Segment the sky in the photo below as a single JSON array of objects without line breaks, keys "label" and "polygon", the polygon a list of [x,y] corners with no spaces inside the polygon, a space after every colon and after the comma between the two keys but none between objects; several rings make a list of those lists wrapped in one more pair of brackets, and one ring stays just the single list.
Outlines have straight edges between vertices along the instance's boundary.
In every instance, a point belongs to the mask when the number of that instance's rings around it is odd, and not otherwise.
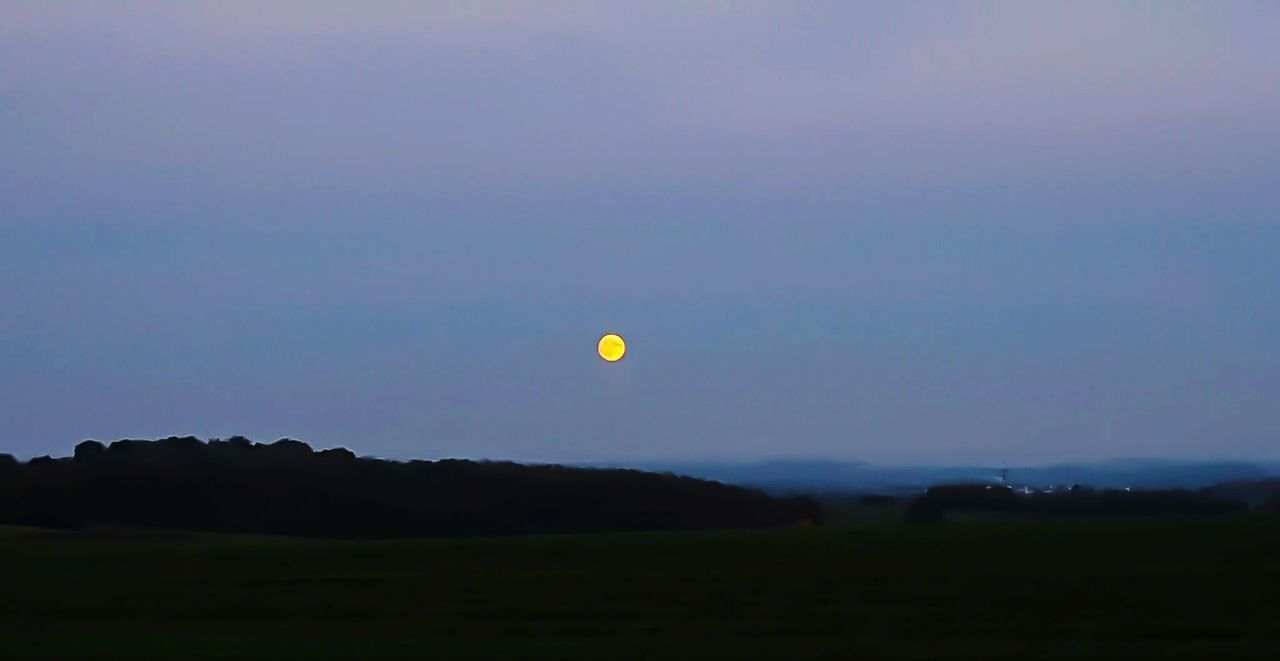
[{"label": "sky", "polygon": [[[1280,459],[1280,6],[1273,2],[854,3],[64,2],[0,1],[0,452],[65,455],[78,440],[172,436],[288,438],[385,457],[469,457],[564,462],[809,457],[897,464],[1034,464],[1119,457]],[[597,338],[612,330],[628,338],[628,357],[609,365],[594,355]]]}]

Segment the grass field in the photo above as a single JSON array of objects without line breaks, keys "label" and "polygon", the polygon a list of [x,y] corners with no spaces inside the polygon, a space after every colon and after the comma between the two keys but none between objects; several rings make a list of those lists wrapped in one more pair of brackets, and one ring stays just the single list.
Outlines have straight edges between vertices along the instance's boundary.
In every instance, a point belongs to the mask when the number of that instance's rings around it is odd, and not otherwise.
[{"label": "grass field", "polygon": [[126,533],[47,533],[17,530],[0,535],[0,643],[3,655],[30,658],[450,658],[851,658],[904,657],[1009,658],[1096,656],[1135,658],[1280,658],[1280,517],[967,523],[932,526],[881,525],[737,532],[603,535],[397,542],[336,542]]}]

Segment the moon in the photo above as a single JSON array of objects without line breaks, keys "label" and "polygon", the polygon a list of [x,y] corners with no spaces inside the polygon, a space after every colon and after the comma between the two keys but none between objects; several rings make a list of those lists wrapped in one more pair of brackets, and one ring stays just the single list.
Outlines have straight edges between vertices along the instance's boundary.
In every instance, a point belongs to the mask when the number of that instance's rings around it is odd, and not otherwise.
[{"label": "moon", "polygon": [[613,333],[609,333],[602,336],[599,341],[597,347],[599,356],[606,361],[611,363],[616,362],[622,359],[626,352],[626,344],[624,339],[620,335]]}]

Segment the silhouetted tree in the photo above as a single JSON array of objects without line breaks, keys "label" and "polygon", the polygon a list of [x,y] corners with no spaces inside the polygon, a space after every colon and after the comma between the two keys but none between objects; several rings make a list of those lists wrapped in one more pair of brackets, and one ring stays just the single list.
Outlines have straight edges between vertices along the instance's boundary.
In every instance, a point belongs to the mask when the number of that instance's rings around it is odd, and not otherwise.
[{"label": "silhouetted tree", "polygon": [[80,443],[75,446],[73,456],[77,462],[90,462],[102,460],[106,457],[107,449],[103,444],[95,440],[87,440]]},{"label": "silhouetted tree", "polygon": [[41,457],[24,464],[13,461],[0,485],[0,523],[63,527],[106,524],[199,530],[251,532],[328,537],[384,537],[760,526],[822,521],[821,507],[809,497],[775,498],[761,492],[692,478],[624,470],[588,469],[455,460],[397,462],[359,457],[343,448],[315,452],[301,441],[285,438],[264,446],[239,437],[205,443],[189,435],[152,441],[120,440],[105,446],[93,440],[77,444],[73,459]]}]

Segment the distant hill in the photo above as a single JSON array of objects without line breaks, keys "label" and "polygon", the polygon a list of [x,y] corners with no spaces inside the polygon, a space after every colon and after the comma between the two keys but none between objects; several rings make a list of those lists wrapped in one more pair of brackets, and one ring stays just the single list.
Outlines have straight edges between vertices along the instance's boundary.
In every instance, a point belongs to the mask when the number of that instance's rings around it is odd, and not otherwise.
[{"label": "distant hill", "polygon": [[764,489],[774,493],[801,492],[868,492],[906,494],[918,493],[935,484],[975,482],[1020,485],[1041,489],[1059,485],[1082,484],[1098,488],[1169,489],[1195,489],[1226,482],[1254,481],[1280,477],[1280,464],[1223,461],[1197,462],[1139,459],[1118,459],[1104,462],[1009,468],[974,466],[940,467],[908,467],[878,466],[866,463],[816,460],[780,460],[746,463],[716,462],[644,462],[630,464],[639,469],[662,471]]},{"label": "distant hill", "polygon": [[818,506],[809,498],[777,498],[755,490],[692,478],[619,469],[594,469],[453,460],[400,462],[358,457],[343,448],[316,452],[300,441],[285,439],[267,445],[240,437],[204,442],[192,437],[173,437],[154,441],[124,440],[105,445],[92,440],[79,444],[70,458],[39,457],[24,463],[0,454],[0,524],[69,528],[104,525],[343,538],[372,538],[777,526],[821,519]]}]

